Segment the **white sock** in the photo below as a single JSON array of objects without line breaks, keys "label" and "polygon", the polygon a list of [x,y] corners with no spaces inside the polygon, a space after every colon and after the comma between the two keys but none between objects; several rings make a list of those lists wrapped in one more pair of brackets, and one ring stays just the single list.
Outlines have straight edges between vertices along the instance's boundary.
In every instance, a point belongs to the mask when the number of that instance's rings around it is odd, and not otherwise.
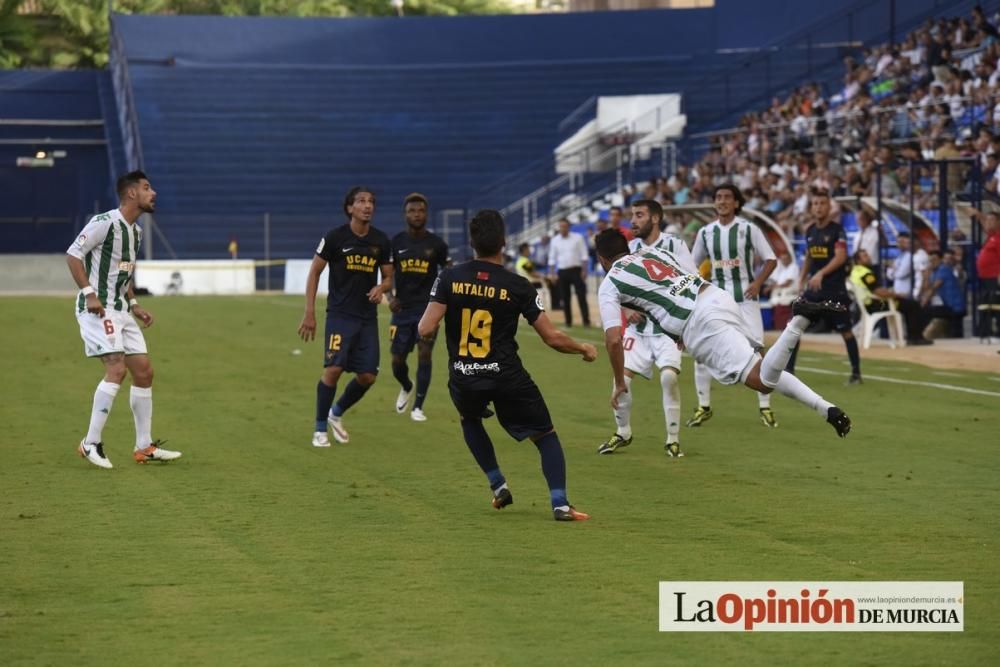
[{"label": "white sock", "polygon": [[120,389],[120,385],[102,380],[98,385],[94,395],[92,410],[88,432],[86,438],[86,443],[102,443],[102,433],[114,401],[115,397]]},{"label": "white sock", "polygon": [[152,443],[151,432],[151,425],[153,408],[152,399],[152,389],[132,386],[130,392],[130,406],[133,413],[136,431],[136,450],[146,448]]},{"label": "white sock", "polygon": [[[763,358],[760,369],[761,382],[769,387],[776,387],[782,373],[802,334],[808,326],[809,320],[803,316],[799,315],[793,317],[772,347],[767,352]],[[762,402],[761,407],[765,407]]]},{"label": "white sock", "polygon": [[759,409],[763,409],[770,408],[770,394],[758,392]]},{"label": "white sock", "polygon": [[632,434],[630,423],[632,400],[631,386],[632,378],[625,376],[625,383],[629,391],[618,397],[618,408],[613,410],[616,424],[616,433],[627,440]]},{"label": "white sock", "polygon": [[667,442],[672,443],[679,442],[681,403],[680,389],[677,374],[672,370],[666,369],[661,372],[660,379],[661,383],[663,408],[666,422]]},{"label": "white sock", "polygon": [[700,407],[710,407],[711,403],[711,385],[712,377],[708,369],[704,364],[696,363],[694,373],[695,385]]},{"label": "white sock", "polygon": [[826,401],[795,376],[786,372],[782,372],[775,388],[778,392],[803,404],[812,409],[825,418],[828,410],[833,404]]}]

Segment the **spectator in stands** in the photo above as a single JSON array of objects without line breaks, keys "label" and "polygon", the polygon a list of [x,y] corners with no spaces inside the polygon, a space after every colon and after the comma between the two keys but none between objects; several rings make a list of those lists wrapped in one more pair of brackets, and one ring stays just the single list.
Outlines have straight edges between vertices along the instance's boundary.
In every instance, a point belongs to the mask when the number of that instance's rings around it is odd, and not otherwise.
[{"label": "spectator in stands", "polygon": [[573,321],[571,291],[575,290],[583,325],[589,328],[590,322],[586,284],[587,266],[589,259],[585,240],[581,235],[570,231],[570,223],[568,219],[559,220],[558,235],[551,240],[551,251],[548,264],[557,270],[558,285],[565,318],[565,325],[571,328]]},{"label": "spectator in stands", "polygon": [[784,329],[792,315],[791,304],[797,297],[800,291],[798,283],[800,269],[791,254],[783,250],[777,253],[778,263],[774,271],[770,276],[762,291],[763,295],[769,299],[772,307],[773,321],[773,328],[780,331]]},{"label": "spectator in stands", "polygon": [[933,250],[929,253],[930,275],[921,295],[921,304],[933,319],[924,332],[924,336],[931,339],[945,335],[952,337],[962,337],[962,324],[966,309],[965,297],[951,268],[943,262],[943,254],[938,250]]},{"label": "spectator in stands", "polygon": [[878,260],[881,256],[880,252],[881,242],[879,226],[874,215],[868,208],[863,206],[857,213],[857,221],[860,231],[856,238],[853,255],[856,255],[859,250],[864,250],[870,259],[875,261],[869,263],[871,270],[874,274],[878,283],[881,279],[881,268]]},{"label": "spectator in stands", "polygon": [[979,334],[980,338],[991,338],[995,333],[1000,333],[1000,216],[993,212],[982,215],[977,212],[976,216],[979,220],[986,238],[976,258],[976,271],[980,285],[979,300],[982,308],[980,320]]},{"label": "spectator in stands", "polygon": [[854,263],[849,278],[863,296],[859,307],[864,307],[868,313],[884,312],[890,309],[890,303],[894,302],[898,311],[903,314],[906,322],[905,337],[908,345],[925,345],[933,343],[924,337],[925,317],[924,310],[918,302],[905,295],[898,294],[887,288],[878,286],[878,280],[872,269],[872,256],[863,248],[856,251],[853,256]]}]

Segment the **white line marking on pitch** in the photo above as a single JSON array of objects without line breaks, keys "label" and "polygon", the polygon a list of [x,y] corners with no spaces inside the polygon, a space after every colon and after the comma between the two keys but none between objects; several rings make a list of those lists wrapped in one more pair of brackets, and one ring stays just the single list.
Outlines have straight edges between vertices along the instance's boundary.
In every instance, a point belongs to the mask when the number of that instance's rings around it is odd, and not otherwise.
[{"label": "white line marking on pitch", "polygon": [[[940,389],[995,397],[1000,397],[1000,392],[996,392],[952,385],[931,382],[908,380],[867,374],[863,376],[866,381],[870,379],[892,383],[908,385],[923,386]],[[838,371],[833,371],[811,367],[797,366],[797,370],[801,370],[831,375],[843,375]]]}]

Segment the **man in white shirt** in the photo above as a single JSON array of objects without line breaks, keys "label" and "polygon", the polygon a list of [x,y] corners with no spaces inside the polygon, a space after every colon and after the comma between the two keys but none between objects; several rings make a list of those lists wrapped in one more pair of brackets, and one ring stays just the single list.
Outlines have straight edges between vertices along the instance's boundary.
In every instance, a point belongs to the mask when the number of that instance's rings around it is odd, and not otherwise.
[{"label": "man in white shirt", "polygon": [[580,234],[570,232],[570,222],[563,218],[559,223],[559,233],[550,241],[549,265],[557,270],[559,289],[563,305],[566,327],[572,327],[572,319],[571,289],[575,287],[581,318],[585,327],[590,327],[589,311],[587,302],[586,275],[589,258],[586,241]]},{"label": "man in white shirt", "polygon": [[898,294],[905,295],[912,299],[919,295],[922,288],[924,275],[929,264],[927,253],[921,248],[915,253],[911,253],[911,239],[909,233],[903,232],[898,235],[897,244],[900,252],[894,261],[892,267],[891,277],[893,281],[893,291]]}]

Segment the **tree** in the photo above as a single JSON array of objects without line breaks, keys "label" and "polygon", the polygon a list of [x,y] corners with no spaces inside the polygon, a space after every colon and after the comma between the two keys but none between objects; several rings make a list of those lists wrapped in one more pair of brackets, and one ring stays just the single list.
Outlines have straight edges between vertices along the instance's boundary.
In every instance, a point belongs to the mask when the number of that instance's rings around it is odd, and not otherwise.
[{"label": "tree", "polygon": [[0,69],[15,68],[23,64],[24,59],[23,54],[27,53],[35,39],[35,33],[33,24],[17,11],[22,0],[0,0]]}]

